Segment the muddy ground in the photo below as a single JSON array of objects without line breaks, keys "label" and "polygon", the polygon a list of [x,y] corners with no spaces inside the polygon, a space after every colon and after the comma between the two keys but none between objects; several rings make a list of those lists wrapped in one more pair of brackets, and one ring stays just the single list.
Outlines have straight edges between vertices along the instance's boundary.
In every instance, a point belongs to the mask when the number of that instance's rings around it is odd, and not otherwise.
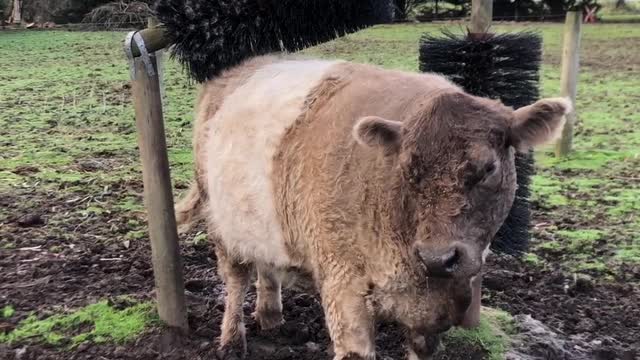
[{"label": "muddy ground", "polygon": [[[151,299],[153,295],[153,278],[148,240],[105,245],[104,239],[127,231],[128,216],[114,208],[103,214],[79,218],[73,213],[79,201],[96,201],[107,202],[114,197],[140,193],[140,183],[124,183],[103,194],[72,193],[61,196],[58,192],[3,194],[0,205],[15,209],[0,229],[2,237],[17,245],[15,251],[2,250],[0,288],[18,312],[7,322],[1,322],[3,332],[9,331],[32,310],[40,310],[38,317],[44,317],[54,312],[62,303],[66,309],[84,305],[98,299],[109,298],[119,307],[117,296],[134,294],[137,301]],[[577,280],[557,270],[532,267],[517,258],[492,255],[485,276],[485,305],[502,308],[513,314],[528,314],[554,329],[566,339],[579,339],[581,343],[595,344],[594,359],[634,359],[640,346],[640,292],[626,281],[640,279],[639,267],[630,268],[619,281],[600,284],[584,278]],[[223,287],[216,273],[214,249],[206,242],[182,242],[191,337],[178,340],[158,328],[128,345],[82,345],[71,351],[61,351],[60,347],[25,343],[13,346],[0,345],[0,354],[3,359],[214,359],[214,339],[218,336],[223,307]],[[316,297],[288,289],[283,295],[286,322],[280,330],[261,335],[250,315],[255,295],[252,288],[245,307],[248,333],[250,359],[326,359],[329,339],[324,327],[322,310]],[[403,333],[392,325],[381,325],[377,342],[381,359],[402,359]],[[484,352],[481,348],[447,349],[438,359],[482,359]],[[534,349],[542,359],[561,359],[565,357],[549,344],[539,343]],[[193,238],[194,232],[183,237]]]}]

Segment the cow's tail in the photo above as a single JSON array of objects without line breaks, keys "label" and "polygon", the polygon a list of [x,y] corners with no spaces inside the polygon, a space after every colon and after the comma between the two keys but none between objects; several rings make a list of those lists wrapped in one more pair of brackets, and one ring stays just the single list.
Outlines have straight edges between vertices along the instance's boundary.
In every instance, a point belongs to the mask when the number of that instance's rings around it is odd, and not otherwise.
[{"label": "cow's tail", "polygon": [[187,232],[197,222],[203,218],[204,210],[206,202],[197,181],[194,181],[188,190],[180,199],[175,206],[176,223],[179,233]]}]

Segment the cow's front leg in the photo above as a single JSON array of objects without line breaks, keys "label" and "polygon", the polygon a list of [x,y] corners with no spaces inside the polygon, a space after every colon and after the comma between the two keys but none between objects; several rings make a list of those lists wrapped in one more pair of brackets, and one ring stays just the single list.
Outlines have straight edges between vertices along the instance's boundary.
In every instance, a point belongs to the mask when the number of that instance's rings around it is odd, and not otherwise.
[{"label": "cow's front leg", "polygon": [[334,360],[375,360],[375,322],[373,314],[366,306],[365,299],[367,292],[366,285],[362,286],[356,281],[334,281],[329,277],[320,290],[327,324],[334,348],[335,355]]},{"label": "cow's front leg", "polygon": [[431,360],[437,351],[440,344],[440,335],[426,335],[413,331],[409,331],[408,345],[408,351],[407,360]]}]

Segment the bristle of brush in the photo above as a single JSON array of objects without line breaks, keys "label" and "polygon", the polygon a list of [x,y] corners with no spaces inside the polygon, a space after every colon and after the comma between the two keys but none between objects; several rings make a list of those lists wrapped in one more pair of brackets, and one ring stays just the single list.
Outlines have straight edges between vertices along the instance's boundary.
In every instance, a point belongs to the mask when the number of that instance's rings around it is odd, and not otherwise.
[{"label": "bristle of brush", "polygon": [[529,226],[530,224],[530,197],[531,193],[530,188],[531,178],[534,174],[534,162],[533,155],[531,152],[527,154],[517,154],[515,161],[518,188],[516,191],[514,202],[507,218],[496,235],[491,247],[493,251],[514,255],[521,254],[527,251],[530,238]]},{"label": "bristle of brush", "polygon": [[422,37],[419,56],[420,70],[443,74],[472,94],[485,97],[501,99],[504,104],[516,108],[527,105],[538,98],[539,94],[538,89],[542,39],[540,35],[531,31],[497,34],[479,40],[471,39],[463,33],[459,35],[445,30],[441,36],[429,34]]},{"label": "bristle of brush", "polygon": [[390,22],[394,13],[390,0],[221,0],[217,1],[203,0],[157,0],[154,9],[155,15],[166,28],[173,55],[187,68],[191,76],[200,83],[214,77],[223,70],[239,63],[250,57],[281,51],[293,52],[322,43],[375,24]]},{"label": "bristle of brush", "polygon": [[[427,34],[421,38],[419,59],[421,71],[442,74],[471,94],[500,100],[506,105],[518,108],[535,102],[539,96],[539,72],[541,57],[542,38],[539,34],[527,31],[514,33],[496,34],[482,38],[472,38],[464,34],[455,34],[446,30],[441,34]],[[530,180],[534,171],[533,152],[526,154],[518,154],[515,161],[518,187],[514,203],[506,220],[498,232],[492,244],[493,251],[517,255],[527,250],[530,238],[529,228],[530,220]]]}]

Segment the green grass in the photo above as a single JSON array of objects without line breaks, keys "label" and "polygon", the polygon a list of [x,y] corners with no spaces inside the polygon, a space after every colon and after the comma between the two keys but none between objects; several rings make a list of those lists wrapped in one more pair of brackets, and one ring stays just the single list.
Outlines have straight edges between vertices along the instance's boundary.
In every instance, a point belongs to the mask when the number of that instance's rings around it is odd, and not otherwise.
[{"label": "green grass", "polygon": [[153,305],[149,303],[142,303],[120,310],[116,309],[109,305],[107,301],[102,301],[98,303],[92,304],[68,314],[60,314],[39,320],[34,314],[20,322],[16,329],[6,334],[0,334],[0,343],[14,343],[28,340],[46,343],[52,345],[66,345],[75,346],[84,342],[102,343],[107,342],[123,343],[133,339],[156,321],[155,315],[153,311]]},{"label": "green grass", "polygon": [[640,263],[640,246],[637,244],[619,249],[616,254],[616,259],[623,262],[627,262]]},{"label": "green grass", "polygon": [[462,344],[473,344],[482,348],[487,352],[486,360],[502,360],[510,345],[510,337],[514,332],[513,318],[507,313],[497,309],[483,308],[481,314],[479,326],[472,329],[454,328],[447,333],[443,342],[445,347],[456,347]]},{"label": "green grass", "polygon": [[[7,190],[37,183],[40,188],[68,191],[101,192],[105,186],[127,182],[139,182],[141,178],[127,65],[120,50],[124,32],[13,31],[1,34],[0,45],[3,50],[3,60],[0,64],[0,136],[4,150],[0,155],[0,189]],[[534,198],[549,209],[549,217],[575,214],[590,219],[602,213],[608,218],[603,230],[622,227],[621,234],[639,230],[637,222],[627,221],[640,207],[638,201],[639,183],[626,181],[640,165],[640,71],[636,51],[640,34],[640,27],[632,24],[598,25],[583,26],[581,70],[578,86],[578,122],[575,129],[574,152],[566,159],[556,159],[548,147],[536,153],[538,174],[534,180]],[[337,58],[375,64],[388,68],[418,71],[418,41],[425,32],[434,32],[445,27],[462,32],[463,25],[425,24],[381,25],[308,49],[304,53],[327,58]],[[165,68],[166,107],[165,118],[173,183],[185,184],[192,177],[191,127],[196,88],[175,61],[167,60]],[[528,29],[538,31],[544,38],[541,90],[544,96],[557,96],[559,91],[559,70],[562,36],[562,24],[501,25],[494,26],[497,32]],[[138,213],[143,211],[142,198],[130,196],[111,204],[119,211]],[[78,163],[86,159],[109,160],[108,167],[89,172],[80,170]],[[112,209],[93,206],[76,210],[86,217]],[[37,168],[36,172],[25,174],[18,170],[27,166]],[[613,239],[612,248],[626,239]]]},{"label": "green grass", "polygon": [[534,253],[525,253],[523,257],[523,261],[533,265],[540,265],[543,261],[539,256]]},{"label": "green grass", "polygon": [[7,305],[3,307],[2,312],[2,318],[8,318],[12,317],[15,313],[15,309],[10,305]]},{"label": "green grass", "polygon": [[596,241],[601,239],[603,235],[603,232],[599,230],[585,229],[579,230],[560,230],[556,231],[557,235],[562,238],[569,241],[568,248],[575,251],[582,251],[585,247],[592,246]]}]

